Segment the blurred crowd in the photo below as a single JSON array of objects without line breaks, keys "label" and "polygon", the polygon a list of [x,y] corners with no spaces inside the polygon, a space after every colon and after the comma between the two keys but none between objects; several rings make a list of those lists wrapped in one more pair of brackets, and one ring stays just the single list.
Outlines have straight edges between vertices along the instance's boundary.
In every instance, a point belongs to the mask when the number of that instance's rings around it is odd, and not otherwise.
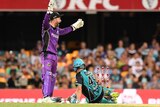
[{"label": "blurred crowd", "polygon": [[[100,81],[104,82],[103,86],[109,85],[109,87],[119,89],[127,88],[146,89],[160,89],[160,43],[156,39],[152,39],[150,43],[144,42],[138,46],[134,43],[131,43],[124,47],[124,40],[119,40],[115,48],[112,43],[104,45],[98,45],[95,49],[91,49],[87,48],[87,44],[85,42],[81,42],[78,50],[69,51],[66,47],[66,45],[63,41],[58,47],[58,59],[57,74],[58,72],[57,79],[55,89],[62,89],[75,88],[75,78],[76,72],[73,71],[72,64],[74,59],[79,57],[83,59],[86,65],[86,69],[94,73],[95,77],[99,72],[97,72],[97,67],[107,67],[110,71],[109,76],[109,80]],[[42,84],[41,77],[41,69],[40,56],[41,42],[38,40],[36,48],[30,51],[29,50],[21,49],[20,52],[16,51],[0,51],[0,88],[26,88],[28,89],[41,88]]]}]

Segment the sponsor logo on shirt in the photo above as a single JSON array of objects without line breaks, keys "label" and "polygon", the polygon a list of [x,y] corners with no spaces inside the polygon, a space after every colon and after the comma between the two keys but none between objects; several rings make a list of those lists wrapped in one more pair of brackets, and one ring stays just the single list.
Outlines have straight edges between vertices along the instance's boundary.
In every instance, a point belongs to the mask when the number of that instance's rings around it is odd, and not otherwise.
[{"label": "sponsor logo on shirt", "polygon": [[60,36],[53,33],[51,33],[51,37],[52,35],[53,37],[58,39],[59,37]]}]

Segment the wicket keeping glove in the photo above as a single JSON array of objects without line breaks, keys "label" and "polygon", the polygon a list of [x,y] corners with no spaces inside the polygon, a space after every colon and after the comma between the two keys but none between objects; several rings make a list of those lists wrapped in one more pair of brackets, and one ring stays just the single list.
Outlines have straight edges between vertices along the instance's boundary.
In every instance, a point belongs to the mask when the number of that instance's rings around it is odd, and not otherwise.
[{"label": "wicket keeping glove", "polygon": [[50,0],[48,6],[48,8],[47,13],[53,14],[51,13],[53,13],[53,9],[57,9],[57,5],[55,0]]},{"label": "wicket keeping glove", "polygon": [[84,26],[84,21],[82,19],[78,19],[78,21],[71,25],[73,29],[74,32],[75,30],[80,28]]}]

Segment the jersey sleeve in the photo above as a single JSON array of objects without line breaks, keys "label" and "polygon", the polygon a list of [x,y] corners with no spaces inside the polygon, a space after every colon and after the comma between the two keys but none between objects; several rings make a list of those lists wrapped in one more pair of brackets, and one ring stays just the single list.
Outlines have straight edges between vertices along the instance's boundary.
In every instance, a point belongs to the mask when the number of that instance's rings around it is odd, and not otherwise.
[{"label": "jersey sleeve", "polygon": [[59,35],[62,36],[67,34],[73,31],[72,27],[70,26],[65,28],[61,28],[57,29],[59,30]]},{"label": "jersey sleeve", "polygon": [[82,86],[83,82],[83,79],[81,75],[80,74],[79,72],[76,76],[76,86]]},{"label": "jersey sleeve", "polygon": [[45,30],[49,29],[50,25],[49,22],[50,14],[48,13],[46,13],[44,18],[42,26],[44,30]]}]

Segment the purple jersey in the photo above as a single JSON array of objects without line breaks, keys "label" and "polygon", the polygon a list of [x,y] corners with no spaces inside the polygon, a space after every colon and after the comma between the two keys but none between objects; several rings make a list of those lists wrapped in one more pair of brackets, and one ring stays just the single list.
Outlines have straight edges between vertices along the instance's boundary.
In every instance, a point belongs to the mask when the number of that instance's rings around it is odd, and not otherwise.
[{"label": "purple jersey", "polygon": [[67,34],[73,31],[73,30],[71,26],[69,27],[64,28],[62,29],[58,27],[54,28],[49,24],[50,13],[49,15],[47,12],[43,21],[42,28],[42,43],[43,47],[42,51],[45,52],[45,51],[55,54],[57,54],[57,48],[59,36]]}]

